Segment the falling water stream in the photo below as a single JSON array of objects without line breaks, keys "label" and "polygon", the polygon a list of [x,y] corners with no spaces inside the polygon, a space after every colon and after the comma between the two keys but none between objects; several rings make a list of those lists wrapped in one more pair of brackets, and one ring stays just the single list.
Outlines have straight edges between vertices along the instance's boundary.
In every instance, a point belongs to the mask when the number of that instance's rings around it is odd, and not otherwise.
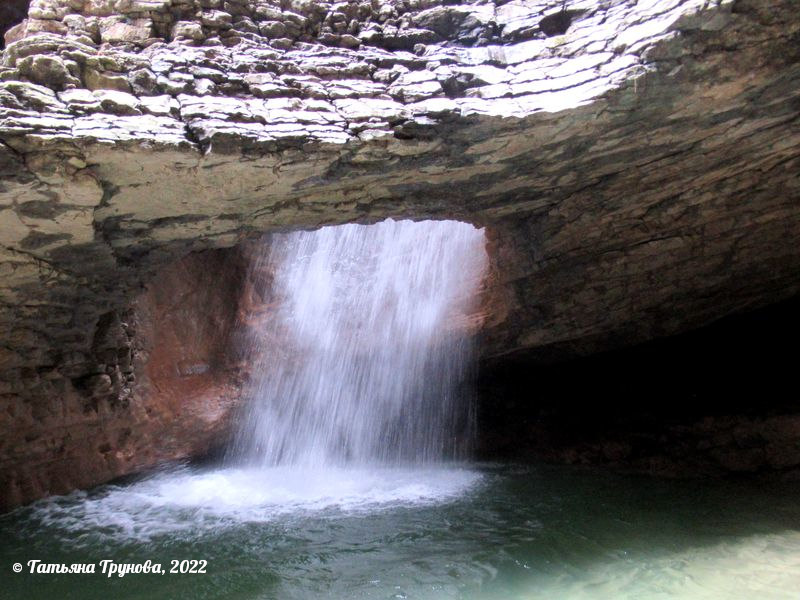
[{"label": "falling water stream", "polygon": [[[388,221],[372,226],[351,225],[272,236],[254,256],[250,276],[247,354],[254,374],[235,440],[221,465],[176,465],[156,473],[42,501],[0,517],[0,598],[309,600],[313,599],[467,599],[502,600],[797,599],[800,588],[800,507],[796,484],[698,481],[663,481],[566,468],[466,463],[474,423],[468,383],[477,315],[476,299],[486,266],[483,232],[463,223]],[[123,578],[94,574],[31,574],[26,564],[35,559],[50,563],[159,562],[168,570],[173,561],[205,561],[204,573],[130,574]],[[21,574],[10,571],[16,561],[26,566]]]},{"label": "falling water stream", "polygon": [[410,222],[388,220],[372,226],[348,225],[276,236],[255,259],[252,278],[264,288],[255,291],[262,297],[275,296],[276,308],[253,333],[251,342],[255,376],[251,405],[231,453],[234,462],[242,458],[261,466],[290,465],[315,468],[332,466],[436,463],[446,458],[463,458],[472,431],[471,404],[462,383],[471,358],[468,322],[487,263],[482,231],[463,223],[447,221]]}]

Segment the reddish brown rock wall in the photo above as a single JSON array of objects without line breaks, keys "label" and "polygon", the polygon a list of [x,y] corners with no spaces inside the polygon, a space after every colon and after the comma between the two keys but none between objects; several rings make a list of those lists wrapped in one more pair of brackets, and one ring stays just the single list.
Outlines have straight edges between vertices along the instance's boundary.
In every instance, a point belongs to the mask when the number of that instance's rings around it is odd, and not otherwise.
[{"label": "reddish brown rock wall", "polygon": [[204,454],[224,442],[231,422],[230,415],[239,396],[241,376],[231,341],[237,326],[239,300],[246,272],[239,253],[234,251],[210,251],[193,254],[161,270],[127,312],[105,314],[95,328],[93,351],[99,366],[96,372],[66,382],[63,378],[39,379],[33,400],[20,395],[0,394],[0,511],[49,494],[61,494],[154,466],[160,462],[193,457]]}]

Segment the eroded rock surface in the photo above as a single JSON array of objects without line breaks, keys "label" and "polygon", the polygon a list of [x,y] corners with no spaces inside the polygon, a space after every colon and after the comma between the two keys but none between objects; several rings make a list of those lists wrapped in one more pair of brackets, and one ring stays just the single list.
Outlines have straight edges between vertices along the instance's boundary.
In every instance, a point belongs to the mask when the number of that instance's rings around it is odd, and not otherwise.
[{"label": "eroded rock surface", "polygon": [[4,394],[4,409],[0,416],[2,436],[2,506],[9,507],[47,494],[64,493],[169,461],[201,455],[217,448],[226,438],[239,393],[242,370],[235,353],[228,351],[238,323],[237,300],[246,280],[246,269],[237,253],[198,252],[159,271],[154,282],[136,298],[130,311],[111,311],[99,317],[88,352],[96,366],[88,373],[79,363],[62,366],[62,377],[53,373],[33,379],[37,386],[20,392],[15,402],[10,394]]},{"label": "eroded rock surface", "polygon": [[[450,4],[441,0],[334,2],[251,0],[32,0],[27,21],[8,31],[0,76],[0,401],[4,430],[17,430],[24,415],[30,415],[27,436],[51,432],[38,460],[19,465],[24,441],[4,436],[0,451],[0,489],[15,489],[11,504],[141,467],[134,462],[48,488],[45,474],[59,470],[58,448],[75,448],[91,428],[57,433],[47,424],[87,413],[92,423],[103,423],[98,397],[120,421],[158,395],[124,371],[126,343],[120,333],[116,363],[94,348],[107,323],[121,323],[140,289],[162,268],[192,251],[231,247],[255,232],[394,217],[463,219],[488,227],[493,264],[483,348],[486,359],[528,352],[583,352],[674,332],[800,292],[800,25],[793,0],[573,1],[523,0]],[[131,436],[152,435],[153,427],[143,424]]]}]

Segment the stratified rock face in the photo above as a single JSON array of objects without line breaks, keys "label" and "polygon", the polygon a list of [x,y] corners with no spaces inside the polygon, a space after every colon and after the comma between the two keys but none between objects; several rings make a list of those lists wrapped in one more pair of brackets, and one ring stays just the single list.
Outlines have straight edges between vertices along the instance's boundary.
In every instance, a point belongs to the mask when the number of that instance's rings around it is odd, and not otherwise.
[{"label": "stratified rock face", "polygon": [[[143,283],[190,251],[230,247],[252,232],[395,217],[463,219],[488,227],[493,268],[486,305],[485,358],[557,348],[572,353],[667,334],[800,292],[800,25],[794,0],[571,1],[523,0],[450,4],[442,0],[331,2],[252,0],[33,0],[27,21],[8,32],[0,76],[0,402],[6,429],[18,428],[19,416],[44,409],[55,420],[92,410],[91,395],[120,403],[114,414],[122,420],[140,403],[157,402],[158,390],[134,384],[93,348],[94,340],[128,309]],[[3,440],[0,450],[0,490],[16,486],[7,466],[20,464],[19,449]],[[47,489],[43,483],[36,492],[20,492],[12,502],[30,499]],[[55,462],[55,449],[40,455]]]}]

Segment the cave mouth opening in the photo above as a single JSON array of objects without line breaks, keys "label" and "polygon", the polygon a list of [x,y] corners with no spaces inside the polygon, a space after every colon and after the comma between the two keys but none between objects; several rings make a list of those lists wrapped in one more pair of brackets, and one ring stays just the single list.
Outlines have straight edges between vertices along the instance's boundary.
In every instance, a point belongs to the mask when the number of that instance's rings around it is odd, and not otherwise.
[{"label": "cave mouth opening", "polygon": [[[299,411],[295,401],[262,414],[260,424],[288,427],[280,453],[273,455],[263,439],[243,438],[250,451],[210,464],[174,465],[151,475],[28,507],[0,523],[0,559],[13,563],[31,544],[47,548],[66,563],[86,563],[86,556],[126,556],[133,550],[170,569],[177,543],[191,548],[202,560],[181,565],[207,575],[186,579],[198,595],[252,590],[267,597],[314,597],[349,598],[359,595],[426,597],[432,588],[449,597],[469,593],[487,600],[507,598],[510,591],[565,598],[583,589],[623,589],[635,597],[686,597],[685,577],[675,578],[676,563],[699,589],[712,589],[727,599],[755,581],[767,583],[777,599],[797,589],[796,555],[800,550],[800,536],[789,525],[800,518],[795,488],[771,482],[756,486],[717,480],[667,481],[537,464],[460,462],[373,455],[374,446],[364,445],[367,460],[347,460],[359,450],[344,443],[348,426],[387,445],[398,441],[359,405],[350,405],[331,447],[322,434],[311,447],[292,445],[331,414]],[[327,353],[303,377],[316,378],[316,387],[297,380],[278,388],[282,395],[314,405],[318,387],[348,371],[348,355],[359,368],[370,366],[383,344],[370,343],[368,313],[384,319],[405,305],[415,315],[432,300],[424,294],[402,301],[403,289],[432,290],[475,273],[458,261],[440,260],[440,276],[410,287],[408,277],[431,273],[408,258],[459,236],[453,230],[426,231],[424,222],[407,231],[365,228],[389,242],[388,249],[407,248],[409,252],[375,252],[374,237],[355,226],[270,235],[227,249],[193,253],[169,267],[151,282],[135,329],[155,335],[149,368],[192,384],[170,392],[185,424],[203,382],[224,371],[222,365],[237,363],[246,398],[261,374],[277,365],[289,371],[308,349],[278,355],[292,332]],[[444,312],[444,320],[429,319],[445,331],[479,331],[477,312]],[[136,581],[155,599],[175,592],[167,577],[142,577]],[[355,289],[358,295],[390,290],[392,301],[334,301],[340,289]],[[521,412],[493,396],[482,408],[502,412],[522,426]],[[76,578],[68,582],[73,593],[96,596],[97,578]],[[523,384],[524,402],[537,403],[543,384],[533,373]],[[510,427],[503,432],[509,444],[521,446],[523,429]],[[267,359],[257,363],[247,348],[254,335]],[[356,334],[337,339],[335,323],[360,326]],[[219,394],[207,394],[198,411],[218,410]],[[577,377],[569,369],[554,379],[556,389]],[[406,362],[402,353],[389,356],[391,370],[400,370]],[[396,345],[406,338],[393,325],[385,334]],[[324,285],[310,285],[311,274],[325,274]],[[380,418],[389,413],[393,405],[380,403]],[[201,434],[201,418],[193,423],[191,434]],[[19,579],[11,578],[12,592],[21,592]],[[582,406],[569,406],[578,422]],[[343,358],[328,369],[327,356]],[[434,374],[448,373],[434,360]],[[158,394],[167,393],[165,380],[161,380]],[[159,345],[171,350],[156,357]],[[376,375],[363,368],[364,380]]]},{"label": "cave mouth opening", "polygon": [[265,234],[228,249],[197,252],[166,268],[150,284],[137,309],[150,352],[142,384],[153,396],[181,403],[182,422],[190,423],[192,413],[204,414],[227,393],[231,397],[220,418],[228,422],[209,461],[150,481],[147,493],[157,495],[159,503],[186,505],[245,520],[254,513],[271,514],[330,506],[374,506],[386,503],[438,503],[468,492],[481,477],[468,465],[475,436],[475,398],[471,391],[478,334],[482,328],[488,257],[484,230],[456,220],[417,221],[388,219],[371,225],[345,224],[304,231]]},{"label": "cave mouth opening", "polygon": [[[429,435],[424,423],[448,423],[457,434],[429,444],[421,453],[429,459],[442,449],[443,455],[462,455],[470,445],[475,459],[595,464],[659,475],[678,476],[790,473],[800,465],[800,452],[793,448],[797,407],[778,387],[789,387],[789,355],[776,350],[786,345],[785,331],[798,331],[793,309],[778,305],[727,319],[698,330],[633,346],[621,333],[615,350],[586,354],[586,348],[557,345],[491,358],[495,321],[516,318],[513,312],[505,314],[507,299],[497,271],[505,258],[493,244],[497,231],[481,232],[480,247],[491,254],[491,275],[464,264],[453,269],[463,279],[471,276],[478,295],[468,309],[451,310],[441,331],[466,333],[477,368],[403,358],[422,373],[463,373],[464,384],[433,383],[425,393],[467,397],[473,404],[469,417],[449,418],[416,404],[424,418],[399,435],[390,430],[409,415],[382,396],[383,407],[369,424],[313,410],[303,418],[325,441],[308,450],[297,434],[298,423],[283,423],[278,443],[264,437],[264,421],[277,422],[267,413],[252,415],[248,401],[257,396],[287,397],[284,388],[298,385],[285,377],[288,367],[264,381],[267,365],[314,356],[303,386],[316,391],[314,380],[331,359],[313,349],[318,340],[345,342],[339,333],[327,330],[335,324],[354,333],[346,343],[363,350],[367,358],[352,352],[351,364],[376,376],[388,376],[367,359],[373,354],[398,367],[402,362],[375,339],[401,340],[405,333],[392,330],[370,339],[360,317],[366,309],[357,303],[339,302],[340,317],[322,311],[302,320],[303,351],[285,346],[292,317],[278,312],[288,293],[277,290],[274,279],[295,238],[304,240],[305,248],[295,253],[311,262],[317,233],[331,233],[327,264],[318,257],[314,268],[354,268],[357,264],[375,266],[377,256],[358,235],[381,225],[332,226],[312,231],[279,232],[246,239],[231,248],[193,253],[164,271],[150,284],[149,299],[142,304],[150,315],[138,329],[149,336],[149,361],[137,370],[137,382],[159,402],[180,403],[186,429],[197,424],[213,433],[213,439],[187,455],[208,454],[234,462],[282,465],[310,460],[310,454],[333,456],[338,465],[377,456],[380,461],[415,460],[414,435]],[[334,308],[320,292],[295,298],[293,306]],[[296,293],[315,289],[286,267],[281,277],[296,286]],[[373,285],[376,275],[356,275],[349,276],[365,289]],[[426,235],[406,242],[411,252],[422,249],[429,240]],[[363,445],[351,441],[359,427],[370,432]],[[204,423],[207,406],[215,406],[213,428]],[[283,356],[273,357],[264,348],[282,348]],[[395,455],[378,450],[384,444],[399,449]],[[351,406],[347,410],[366,419],[368,415]],[[406,301],[406,307],[423,309],[423,304]],[[345,284],[327,277],[326,286]],[[400,272],[395,266],[384,271],[393,276]],[[347,243],[356,250],[341,253]],[[404,394],[415,388],[403,383]],[[317,391],[301,393],[313,399]]]},{"label": "cave mouth opening", "polygon": [[476,434],[473,386],[479,339],[486,317],[489,261],[485,231],[468,223],[450,220],[386,220],[378,223],[327,226],[318,229],[270,233],[244,240],[232,248],[193,253],[158,273],[136,305],[141,318],[140,334],[147,358],[140,367],[139,387],[156,400],[183,401],[183,415],[201,414],[213,397],[227,397],[218,419],[224,426],[213,444],[214,454],[229,465],[292,466],[395,464],[419,465],[466,458],[471,454]]}]

